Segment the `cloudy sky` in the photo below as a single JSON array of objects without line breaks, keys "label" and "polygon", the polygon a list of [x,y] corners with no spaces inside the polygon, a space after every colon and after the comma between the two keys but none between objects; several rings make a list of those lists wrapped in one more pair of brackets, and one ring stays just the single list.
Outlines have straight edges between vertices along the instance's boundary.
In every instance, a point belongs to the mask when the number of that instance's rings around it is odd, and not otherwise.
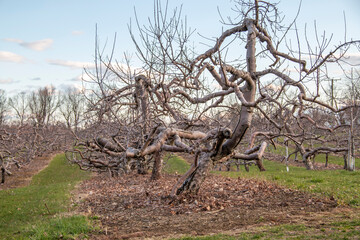
[{"label": "cloudy sky", "polygon": [[[121,61],[124,51],[130,54],[136,52],[127,29],[131,19],[134,24],[134,7],[141,23],[146,24],[147,18],[153,16],[153,0],[147,0],[36,0],[0,0],[0,89],[5,89],[9,95],[22,91],[32,90],[42,86],[52,85],[59,89],[65,88],[69,86],[81,86],[81,77],[84,66],[93,66],[94,52],[95,26],[97,24],[100,45],[104,45],[107,41],[110,46],[116,31],[117,35],[115,57]],[[329,35],[333,33],[333,46],[344,39],[344,11],[346,18],[347,39],[360,39],[360,0],[302,0],[302,8],[297,23],[298,29],[303,30],[306,22],[309,32],[313,32],[314,21],[316,20],[317,29],[320,34],[324,31]],[[197,33],[211,38],[220,34],[223,26],[219,22],[218,6],[223,16],[234,15],[230,8],[234,6],[234,1],[228,0],[169,0],[170,8],[182,4],[183,14],[187,16],[188,23],[196,32],[194,41],[202,41]],[[285,21],[290,21],[296,13],[300,0],[285,0],[278,6],[286,17]],[[359,55],[354,55],[353,58],[360,59]]]}]

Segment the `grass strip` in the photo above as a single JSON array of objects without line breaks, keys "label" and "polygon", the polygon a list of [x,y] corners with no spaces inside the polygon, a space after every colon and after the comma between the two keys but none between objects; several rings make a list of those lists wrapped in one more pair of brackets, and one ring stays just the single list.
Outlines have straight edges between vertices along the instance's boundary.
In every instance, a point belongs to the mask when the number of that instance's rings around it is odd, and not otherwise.
[{"label": "grass strip", "polygon": [[88,219],[83,216],[73,216],[65,217],[63,213],[70,212],[70,191],[74,189],[75,185],[81,181],[90,177],[90,173],[80,170],[76,165],[70,165],[67,161],[64,154],[58,154],[53,158],[48,167],[33,177],[32,181],[29,186],[13,189],[0,191],[0,239],[55,239],[64,238],[68,239],[75,238],[90,231],[92,228]]}]

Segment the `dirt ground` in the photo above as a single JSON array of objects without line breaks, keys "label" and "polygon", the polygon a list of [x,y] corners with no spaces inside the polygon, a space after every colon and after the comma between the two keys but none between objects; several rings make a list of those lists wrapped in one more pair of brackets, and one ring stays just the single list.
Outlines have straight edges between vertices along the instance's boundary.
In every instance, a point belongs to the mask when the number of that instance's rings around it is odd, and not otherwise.
[{"label": "dirt ground", "polygon": [[248,179],[231,179],[216,175],[209,176],[197,197],[183,196],[173,199],[168,197],[173,185],[180,176],[176,175],[166,175],[159,181],[149,181],[149,175],[144,176],[133,174],[112,178],[104,175],[95,177],[82,183],[77,192],[79,211],[86,214],[99,217],[103,230],[93,235],[90,239],[167,238],[172,236],[195,235],[201,235],[240,230],[244,231],[255,226],[270,225],[285,223],[293,223],[308,218],[310,219],[318,213],[326,214],[336,209],[337,204],[334,200],[318,198],[302,192],[278,186],[272,183]]},{"label": "dirt ground", "polygon": [[31,182],[32,177],[43,169],[48,166],[48,165],[52,159],[56,154],[57,153],[51,153],[53,154],[48,154],[41,157],[38,157],[32,160],[29,164],[21,166],[21,168],[14,167],[11,169],[12,175],[8,176],[6,176],[5,182],[4,184],[0,184],[0,190],[8,189],[26,186]]}]

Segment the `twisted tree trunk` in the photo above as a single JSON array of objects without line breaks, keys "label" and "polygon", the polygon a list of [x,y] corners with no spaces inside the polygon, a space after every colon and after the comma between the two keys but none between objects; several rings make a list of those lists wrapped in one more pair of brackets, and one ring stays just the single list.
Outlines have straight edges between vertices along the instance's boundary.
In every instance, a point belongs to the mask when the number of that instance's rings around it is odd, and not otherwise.
[{"label": "twisted tree trunk", "polygon": [[[246,58],[247,62],[247,74],[239,75],[236,76],[246,78],[246,84],[242,87],[238,89],[239,93],[237,95],[242,102],[241,110],[239,116],[237,125],[234,130],[232,136],[218,147],[212,152],[204,152],[200,154],[198,162],[195,169],[185,180],[181,187],[177,191],[177,195],[185,191],[189,193],[197,194],[208,173],[216,163],[218,161],[232,154],[234,150],[242,140],[247,130],[251,125],[253,112],[252,107],[248,104],[255,102],[256,86],[256,78],[253,76],[256,71],[256,33],[254,20],[250,19],[245,19],[245,23],[247,30],[247,42],[246,46],[247,52]],[[235,71],[233,74],[236,75]]]},{"label": "twisted tree trunk", "polygon": [[197,194],[200,188],[208,173],[214,167],[213,162],[210,156],[210,153],[201,153],[199,157],[197,165],[194,170],[190,173],[183,183],[181,187],[177,190],[176,194],[178,195],[182,193],[182,192],[186,192],[192,194]]}]

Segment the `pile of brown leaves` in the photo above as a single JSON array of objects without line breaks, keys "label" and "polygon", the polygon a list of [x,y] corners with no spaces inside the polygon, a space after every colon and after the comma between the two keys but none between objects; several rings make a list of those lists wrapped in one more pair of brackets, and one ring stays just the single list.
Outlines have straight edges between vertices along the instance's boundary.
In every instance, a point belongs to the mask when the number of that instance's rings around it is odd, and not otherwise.
[{"label": "pile of brown leaves", "polygon": [[86,181],[80,186],[78,196],[87,196],[79,205],[80,211],[99,216],[107,234],[112,233],[121,238],[121,234],[140,233],[150,236],[166,235],[187,232],[193,234],[194,228],[197,233],[207,233],[219,230],[230,229],[249,224],[255,224],[259,219],[279,222],[284,221],[289,215],[310,212],[324,211],[336,207],[336,201],[314,197],[302,192],[278,186],[268,182],[251,179],[233,179],[215,175],[208,176],[197,196],[182,195],[172,199],[169,196],[172,187],[180,176],[168,175],[157,181],[150,181],[148,175],[129,174],[114,178],[110,178],[106,176],[98,176]]}]

